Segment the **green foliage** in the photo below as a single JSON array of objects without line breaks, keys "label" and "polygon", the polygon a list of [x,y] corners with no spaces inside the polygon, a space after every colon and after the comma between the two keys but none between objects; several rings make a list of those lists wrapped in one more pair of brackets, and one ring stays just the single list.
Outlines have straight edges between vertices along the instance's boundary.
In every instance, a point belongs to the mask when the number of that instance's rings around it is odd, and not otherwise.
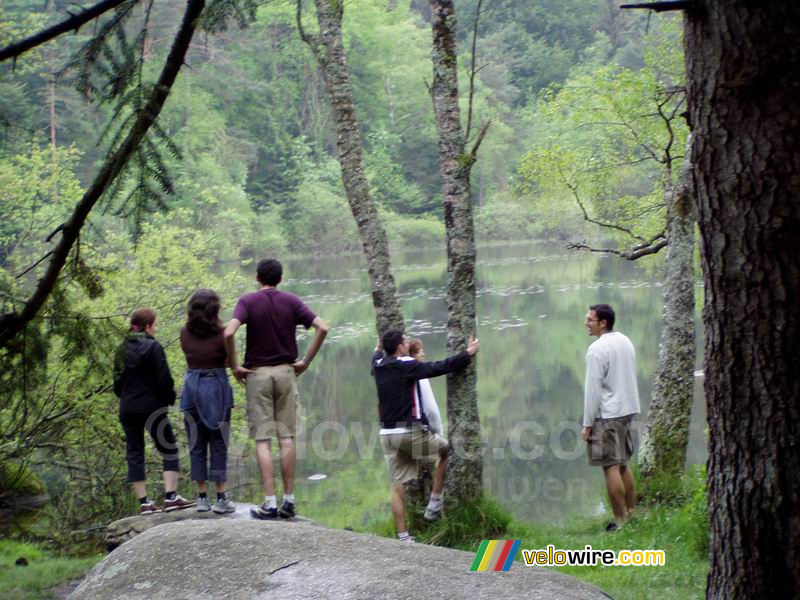
[{"label": "green foliage", "polygon": [[425,506],[409,507],[407,513],[412,516],[411,530],[415,531],[417,542],[468,550],[476,549],[482,539],[501,539],[506,536],[513,517],[496,502],[484,494],[478,500],[446,506],[445,517],[428,525],[420,516],[424,511]]},{"label": "green foliage", "polygon": [[298,209],[289,219],[289,251],[298,254],[309,254],[316,250],[333,254],[359,251],[361,246],[355,223],[346,198],[338,191],[320,183],[306,181],[299,187],[294,197],[294,204]]},{"label": "green foliage", "polygon": [[650,240],[665,229],[665,194],[675,181],[682,160],[688,128],[679,116],[684,107],[680,76],[675,67],[674,55],[679,53],[676,36],[667,28],[646,38],[654,48],[645,53],[645,65],[639,70],[622,68],[608,60],[611,47],[606,38],[599,36],[594,46],[586,52],[586,61],[578,66],[563,87],[549,89],[543,93],[531,119],[537,131],[534,146],[522,160],[519,169],[524,191],[540,200],[553,200],[563,206],[571,206],[576,214],[586,213],[585,219],[604,224],[605,234],[614,236],[620,245],[630,245]]},{"label": "green foliage", "polygon": [[426,197],[418,185],[408,180],[402,171],[402,165],[398,163],[396,157],[402,154],[402,141],[399,136],[375,131],[367,138],[370,150],[366,160],[366,170],[371,193],[376,201],[395,212],[401,214],[418,214],[428,212],[438,204],[438,197]]},{"label": "green foliage", "polygon": [[74,148],[61,148],[53,155],[51,151],[30,143],[21,153],[9,156],[0,155],[0,186],[4,191],[0,201],[0,212],[3,216],[0,226],[0,266],[21,270],[26,266],[23,259],[13,260],[11,254],[18,250],[17,256],[30,256],[43,251],[48,246],[44,240],[65,219],[74,203],[80,198],[81,192],[79,183],[72,170],[80,156]]},{"label": "green foliage", "polygon": [[[35,544],[4,539],[0,543],[0,587],[6,600],[37,600],[53,597],[53,588],[61,584],[65,584],[80,577],[102,558],[101,554],[82,558],[72,558],[48,551]],[[27,562],[27,566],[16,566],[16,561],[23,557]]]},{"label": "green foliage", "polygon": [[210,3],[203,15],[200,27],[204,30],[210,33],[219,33],[227,30],[231,21],[234,21],[240,28],[244,28],[255,20],[257,11],[259,4],[256,0],[215,0]]},{"label": "green foliage", "polygon": [[38,495],[43,494],[47,491],[44,485],[41,481],[28,467],[10,462],[0,462],[0,496],[0,500],[10,496],[29,495]]},{"label": "green foliage", "polygon": [[528,206],[508,193],[502,193],[491,197],[487,203],[482,206],[476,208],[474,214],[476,235],[480,241],[516,240],[530,238],[535,230],[535,221],[536,217]]},{"label": "green foliage", "polygon": [[693,490],[690,497],[683,504],[672,506],[656,505],[638,508],[635,517],[621,529],[610,535],[604,531],[605,520],[584,518],[578,519],[563,527],[513,523],[509,529],[508,538],[522,539],[521,547],[525,549],[545,549],[549,543],[557,549],[582,549],[587,545],[599,550],[647,549],[664,550],[666,558],[664,566],[616,567],[590,566],[557,567],[553,570],[575,576],[599,587],[611,596],[621,600],[635,600],[653,596],[653,590],[658,590],[658,598],[680,600],[691,598],[703,598],[708,568],[708,520],[702,470],[698,468],[687,472],[686,482]]},{"label": "green foliage", "polygon": [[382,217],[387,229],[390,244],[395,250],[441,247],[445,238],[445,229],[443,223],[438,219],[429,215],[424,215],[417,217],[406,215],[395,215],[388,212],[383,212]]}]

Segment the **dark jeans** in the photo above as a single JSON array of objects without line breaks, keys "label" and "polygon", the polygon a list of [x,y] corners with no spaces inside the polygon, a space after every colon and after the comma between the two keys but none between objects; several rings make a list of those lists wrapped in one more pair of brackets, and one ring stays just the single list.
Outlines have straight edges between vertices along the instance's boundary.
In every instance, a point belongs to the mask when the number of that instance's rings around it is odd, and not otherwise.
[{"label": "dark jeans", "polygon": [[[228,410],[219,429],[209,429],[202,421],[198,413],[188,409],[185,413],[185,423],[190,449],[191,471],[191,479],[195,481],[203,481],[210,480],[217,484],[225,482],[227,478],[227,448],[230,432],[230,410]],[[210,450],[210,472],[208,468],[208,456]]]},{"label": "dark jeans", "polygon": [[167,407],[156,411],[151,414],[120,412],[119,418],[125,433],[127,449],[128,477],[128,482],[145,481],[145,451],[144,430],[148,430],[163,460],[163,471],[179,471],[178,450],[174,434],[168,416]]}]

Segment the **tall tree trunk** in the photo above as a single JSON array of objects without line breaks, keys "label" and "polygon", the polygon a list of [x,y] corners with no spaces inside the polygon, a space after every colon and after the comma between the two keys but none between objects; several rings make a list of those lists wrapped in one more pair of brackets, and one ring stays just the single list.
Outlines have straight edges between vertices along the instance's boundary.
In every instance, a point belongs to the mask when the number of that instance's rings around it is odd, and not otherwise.
[{"label": "tall tree trunk", "polygon": [[663,474],[680,475],[684,466],[688,441],[694,382],[695,333],[694,320],[695,299],[694,288],[694,234],[695,220],[689,186],[688,160],[683,173],[671,193],[668,209],[668,241],[662,315],[663,327],[653,394],[649,410],[647,427],[639,457],[640,470],[645,479]]},{"label": "tall tree trunk", "polygon": [[800,372],[797,363],[800,352],[800,265],[797,234],[800,228],[800,118],[797,111],[800,88],[800,4],[794,0],[777,0],[763,3],[702,0],[685,17],[689,112],[693,131],[692,164],[705,279],[705,386],[710,434],[708,481],[711,540],[707,598],[756,599],[796,596],[800,587]]},{"label": "tall tree trunk", "polygon": [[[433,45],[432,53],[433,77],[431,92],[437,127],[439,164],[443,185],[443,197],[447,244],[447,258],[448,350],[452,353],[463,350],[476,329],[475,288],[475,270],[476,254],[472,210],[470,204],[470,170],[475,157],[465,152],[465,139],[460,120],[457,74],[456,21],[453,0],[431,0]],[[476,367],[474,359],[466,370],[447,375],[447,402],[450,438],[454,448],[446,483],[448,496],[461,500],[477,499],[482,490],[482,461],[476,386]]]},{"label": "tall tree trunk", "polygon": [[376,206],[370,194],[363,164],[362,140],[356,118],[352,91],[342,38],[341,25],[343,13],[343,0],[315,0],[320,33],[316,35],[306,33],[302,28],[300,0],[297,5],[298,26],[302,38],[311,48],[322,70],[326,89],[337,132],[337,147],[346,194],[361,237],[363,250],[366,257],[378,333],[394,328],[403,329],[403,320],[391,266],[388,239]]}]

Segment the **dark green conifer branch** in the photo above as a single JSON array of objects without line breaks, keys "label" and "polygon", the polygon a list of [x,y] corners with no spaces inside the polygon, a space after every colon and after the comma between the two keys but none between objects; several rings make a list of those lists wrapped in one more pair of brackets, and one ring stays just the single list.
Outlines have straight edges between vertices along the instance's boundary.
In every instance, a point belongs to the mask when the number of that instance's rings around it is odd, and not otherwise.
[{"label": "dark green conifer branch", "polygon": [[10,58],[16,59],[20,55],[65,33],[72,31],[77,32],[82,25],[123,4],[135,5],[136,0],[103,0],[95,5],[76,14],[69,13],[71,17],[34,35],[0,49],[0,63]]},{"label": "dark green conifer branch", "polygon": [[182,23],[176,36],[157,83],[153,88],[142,110],[137,116],[124,140],[117,149],[110,154],[90,187],[76,206],[61,232],[61,237],[53,252],[48,268],[31,296],[20,311],[14,311],[0,316],[0,347],[5,347],[38,313],[44,303],[53,290],[72,249],[92,209],[123,171],[130,158],[138,153],[147,133],[160,113],[183,64],[193,36],[205,6],[205,0],[188,0]]}]

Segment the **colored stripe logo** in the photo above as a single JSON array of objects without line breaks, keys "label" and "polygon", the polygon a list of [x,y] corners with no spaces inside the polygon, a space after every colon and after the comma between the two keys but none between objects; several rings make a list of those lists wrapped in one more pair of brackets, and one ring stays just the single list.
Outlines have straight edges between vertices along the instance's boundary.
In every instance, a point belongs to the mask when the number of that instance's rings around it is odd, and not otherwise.
[{"label": "colored stripe logo", "polygon": [[521,540],[483,540],[477,552],[474,560],[469,571],[509,571],[512,564],[521,544]]}]

